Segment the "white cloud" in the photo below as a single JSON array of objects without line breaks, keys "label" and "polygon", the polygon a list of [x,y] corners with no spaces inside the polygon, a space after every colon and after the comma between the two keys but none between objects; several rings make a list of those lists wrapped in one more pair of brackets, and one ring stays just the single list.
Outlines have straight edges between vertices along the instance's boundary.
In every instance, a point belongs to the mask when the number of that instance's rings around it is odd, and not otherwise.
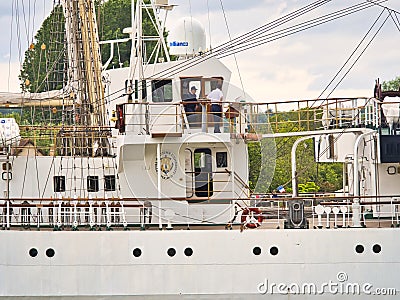
[{"label": "white cloud", "polygon": [[[261,46],[238,54],[237,58],[244,86],[249,94],[260,101],[280,99],[313,98],[318,96],[346,60],[381,11],[380,6],[368,10]],[[332,96],[371,96],[374,79],[389,80],[400,75],[400,53],[397,48],[400,41],[400,32],[389,19],[377,37]],[[236,37],[313,2],[314,1],[282,0],[224,0],[223,3],[232,38]],[[178,5],[169,15],[168,25],[173,24],[178,18],[191,15],[205,25],[207,35],[211,24],[211,38],[213,47],[229,40],[224,17],[218,0],[171,0],[170,2]],[[0,37],[0,75],[3,80],[0,83],[0,91],[8,91],[8,62],[10,53],[9,44],[10,39],[9,31],[5,30]],[[312,13],[313,17],[363,1],[357,0],[346,1],[333,1]],[[11,5],[5,2],[0,4],[0,27],[10,29]],[[10,91],[18,89],[19,62],[13,62],[11,70]],[[229,57],[223,60],[233,72],[232,81],[236,86],[241,86],[233,57]],[[15,37],[13,37],[14,46],[11,55],[11,60],[15,61],[21,59]],[[45,11],[51,8],[51,0],[40,0],[41,4],[47,2],[46,6],[37,11],[37,16],[45,17]],[[400,0],[390,0],[384,4],[400,11]],[[21,47],[23,52],[27,46],[26,42]],[[40,27],[40,22],[37,18],[35,25]],[[211,13],[208,15],[207,2]]]}]

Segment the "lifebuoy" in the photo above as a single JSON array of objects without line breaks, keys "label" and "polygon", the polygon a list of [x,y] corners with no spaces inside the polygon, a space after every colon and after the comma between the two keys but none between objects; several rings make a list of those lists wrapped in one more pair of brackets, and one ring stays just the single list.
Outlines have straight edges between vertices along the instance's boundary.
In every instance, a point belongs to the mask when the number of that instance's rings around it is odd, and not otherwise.
[{"label": "lifebuoy", "polygon": [[241,217],[241,222],[245,227],[250,228],[256,228],[260,226],[264,218],[259,208],[253,207],[251,208],[247,208],[243,210]]}]

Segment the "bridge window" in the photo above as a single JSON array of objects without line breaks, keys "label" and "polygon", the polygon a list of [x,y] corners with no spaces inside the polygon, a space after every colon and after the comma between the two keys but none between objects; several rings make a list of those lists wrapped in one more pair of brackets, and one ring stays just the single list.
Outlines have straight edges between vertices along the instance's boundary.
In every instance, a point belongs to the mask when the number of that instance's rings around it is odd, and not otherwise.
[{"label": "bridge window", "polygon": [[114,191],[116,190],[115,185],[116,187],[115,181],[115,175],[105,175],[104,178],[104,187],[105,191]]},{"label": "bridge window", "polygon": [[159,79],[161,80],[152,80],[151,84],[152,88],[152,101],[155,102],[171,102],[172,100],[172,80],[165,80]]},{"label": "bridge window", "polygon": [[227,152],[217,152],[216,155],[216,164],[217,168],[227,168],[228,166],[227,156]]},{"label": "bridge window", "polygon": [[87,188],[88,192],[98,192],[99,190],[99,180],[98,176],[87,176]]},{"label": "bridge window", "polygon": [[193,97],[190,93],[192,87],[195,87],[196,89],[196,96],[197,100],[199,97],[205,96],[201,94],[202,89],[201,86],[201,80],[202,79],[194,77],[196,78],[181,78],[181,96],[182,100],[188,99],[192,99]]}]

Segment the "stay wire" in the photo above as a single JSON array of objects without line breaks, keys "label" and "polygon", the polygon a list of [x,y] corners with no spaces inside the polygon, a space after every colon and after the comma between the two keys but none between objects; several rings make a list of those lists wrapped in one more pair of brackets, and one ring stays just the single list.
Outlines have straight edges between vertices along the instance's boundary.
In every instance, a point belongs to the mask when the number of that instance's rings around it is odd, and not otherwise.
[{"label": "stay wire", "polygon": [[[355,54],[364,41],[367,37],[375,25],[381,17],[382,15],[385,11],[385,9],[383,9],[372,25],[353,51],[351,54],[342,66],[337,72],[328,84],[320,94],[317,98],[317,99],[321,98],[324,93],[326,92],[329,87],[339,75],[344,68],[351,59]],[[312,106],[316,103],[314,102]],[[322,103],[321,105],[318,107],[321,107]]]},{"label": "stay wire", "polygon": [[233,51],[237,53],[251,49],[290,35],[301,32],[308,29],[321,25],[328,22],[333,21],[373,6],[373,5],[365,3],[364,4],[360,4],[338,11],[305,22],[283,29],[277,31],[272,33],[265,36],[256,38],[252,43],[244,44],[233,46],[227,51],[221,51],[222,55],[218,55],[219,58],[223,58],[229,55]]},{"label": "stay wire", "polygon": [[[383,23],[375,34],[370,41],[363,50],[357,58],[355,62],[351,65],[349,70],[343,75],[338,84],[336,84],[330,94],[334,93],[333,92],[342,81],[348,74],[355,64],[363,54],[372,42],[387,20],[389,16],[387,16],[384,23]],[[338,134],[338,136],[334,139],[334,143],[336,143],[339,138],[345,133],[345,130],[342,131],[342,132]],[[318,159],[319,158],[328,151],[328,148],[325,148],[319,155]],[[360,113],[359,111],[353,118],[352,120],[353,120],[357,119]],[[276,152],[278,153],[283,147],[282,145]],[[283,141],[279,142],[277,146],[279,146],[282,142]],[[290,139],[292,138],[287,138],[286,141]],[[327,99],[323,100],[326,101]]]},{"label": "stay wire", "polygon": [[[191,59],[186,60],[179,64],[154,74],[153,73],[153,77],[166,77],[171,76],[188,69],[195,65],[206,61],[210,59],[218,56],[218,54],[221,50],[217,50],[225,45],[233,44],[235,40],[236,40],[242,37],[240,35],[238,38],[232,39],[232,42],[228,42],[221,45],[215,48],[211,51],[202,56],[198,56]],[[276,20],[267,24],[267,25],[276,23],[278,20],[282,20],[288,16],[298,17],[299,16],[294,14],[302,9],[300,9]],[[108,97],[118,94],[124,90],[123,88],[108,95],[110,96]],[[112,101],[121,97],[125,95],[120,95],[112,99],[109,100]],[[330,1],[315,1],[318,2],[323,2],[325,3]],[[249,35],[249,33],[242,35],[243,36]],[[150,87],[150,84],[145,85]],[[140,92],[141,88],[137,90]],[[311,5],[307,5],[307,7]],[[256,31],[256,29],[252,31]],[[306,11],[309,12],[310,10]],[[381,1],[387,1],[383,0]]]},{"label": "stay wire", "polygon": [[275,28],[309,12],[333,0],[326,0],[322,1],[320,0],[312,3],[292,12],[277,19],[261,26],[248,32],[237,37],[228,42],[222,44],[216,47],[213,51],[223,49],[232,45],[244,43],[249,41],[253,39],[261,34],[271,30]]},{"label": "stay wire", "polygon": [[9,52],[8,71],[8,84],[7,82],[8,89],[8,93],[10,90],[11,70],[12,49],[13,34],[14,22],[14,1],[12,1],[11,17],[10,32],[10,37]]},{"label": "stay wire", "polygon": [[209,0],[207,0],[207,15],[208,21],[209,37],[209,45],[210,49],[208,50],[212,50],[212,43],[211,26],[210,15]]},{"label": "stay wire", "polygon": [[[380,31],[388,19],[390,15],[389,11],[388,15],[384,21],[375,33],[374,35],[366,46],[348,70],[342,77],[338,83],[335,86],[331,92],[328,96],[328,98],[347,75],[357,62],[359,59],[361,57],[372,42]],[[346,131],[344,128],[335,138],[333,142],[334,143],[338,142],[337,141]],[[318,159],[322,157],[329,149],[327,146],[323,151],[319,153]],[[359,116],[361,112],[362,111],[358,111],[352,119],[351,121],[352,121],[356,120]],[[297,172],[296,177],[300,175],[303,172]],[[369,102],[365,103],[368,104],[368,103]]]},{"label": "stay wire", "polygon": [[[243,94],[243,98],[245,98],[245,91],[243,82],[237,59],[236,55],[234,52],[233,55],[235,63],[239,78]],[[228,23],[225,11],[222,0],[220,0],[220,3],[224,18],[230,42],[231,41],[232,41],[231,33],[230,32]]]},{"label": "stay wire", "polygon": [[[359,48],[362,43],[368,35],[379,19],[382,14],[382,11],[381,13],[370,28],[367,33],[360,42],[356,49]],[[353,52],[340,69],[336,74],[334,77],[336,78],[339,74],[341,70],[343,70],[346,65],[356,51],[353,51]],[[323,93],[321,93],[321,95],[316,99],[314,101],[311,105],[310,108],[314,107],[314,106],[320,98]],[[326,91],[333,81],[332,79],[325,88],[324,91],[324,92]],[[336,85],[329,95],[331,95],[337,86],[338,85]],[[324,102],[328,99],[326,99],[318,106],[321,107],[323,103]],[[296,127],[294,126],[291,128],[293,129]],[[347,71],[346,75],[348,73]],[[290,133],[292,131],[291,129]],[[342,79],[343,81],[343,78]]]},{"label": "stay wire", "polygon": [[387,6],[380,4],[382,2],[378,1],[370,0],[365,0],[376,6],[379,6],[388,10],[389,11],[393,12],[397,14],[399,14],[400,12]]},{"label": "stay wire", "polygon": [[395,16],[394,18],[392,12],[390,12],[390,15],[393,21],[393,22],[400,33],[400,29],[399,25],[400,27],[400,22],[398,18],[397,19],[397,15],[395,12],[394,15]]},{"label": "stay wire", "polygon": [[[233,54],[231,53],[226,55],[222,57],[219,54],[219,52],[223,51],[222,49],[218,50],[214,50],[219,48],[221,47],[218,47],[213,50],[213,52],[197,59],[191,59],[183,63],[173,67],[167,69],[157,74],[154,74],[154,77],[161,76],[159,77],[168,76],[175,75],[175,74],[187,69],[201,62],[204,62],[209,59],[215,57],[222,58],[226,56]],[[365,3],[364,5],[369,5],[366,8],[370,7],[371,5]],[[283,37],[278,37],[281,38]]]},{"label": "stay wire", "polygon": [[[211,51],[207,53],[203,56],[198,56],[191,59],[185,61],[175,66],[168,68],[161,72],[154,74],[153,73],[153,77],[158,77],[156,76],[162,77],[166,75],[165,71],[166,72],[169,71],[174,70],[175,74],[183,70],[185,70],[188,68],[182,69],[186,66],[190,64],[190,68],[193,64],[194,65],[199,63],[199,61],[204,61],[210,58],[215,56],[214,53],[218,51],[216,50],[225,46],[223,45],[227,45],[231,44],[236,41],[236,40],[249,34],[250,33],[247,33],[234,39],[230,42],[227,42],[222,44],[217,47],[211,52]],[[285,18],[287,16],[284,16],[271,23],[273,23],[277,21]],[[297,12],[296,10],[296,12],[288,14],[288,15],[292,15]],[[325,0],[325,1],[322,2],[331,1],[332,0]],[[315,1],[317,2],[321,2],[322,1]]]},{"label": "stay wire", "polygon": [[[390,15],[389,13],[388,15],[384,21],[367,44],[357,58],[353,63],[348,70],[334,87],[328,96],[329,97],[337,87],[343,80],[348,74],[361,57],[380,31],[386,22]],[[345,133],[345,129],[343,129],[334,140],[335,144],[339,138]],[[328,151],[328,150],[327,146],[323,151],[319,153],[319,155],[318,159]],[[352,120],[354,120],[359,117],[360,112],[360,110],[353,118]],[[277,153],[281,151],[283,147],[282,145],[281,147],[277,149]],[[277,146],[279,146],[284,141],[280,141]],[[377,20],[376,20],[372,26],[372,27],[376,24]],[[298,172],[296,176],[298,176],[302,173]],[[285,142],[290,139],[292,138],[286,138]],[[382,12],[379,16],[379,19],[382,14]],[[296,127],[294,126],[291,128],[293,129]],[[314,105],[315,103],[318,100],[315,100]],[[365,38],[364,36],[363,41]],[[323,100],[326,101],[327,99]],[[292,132],[293,130],[289,131]],[[310,106],[313,107],[313,105]]]}]

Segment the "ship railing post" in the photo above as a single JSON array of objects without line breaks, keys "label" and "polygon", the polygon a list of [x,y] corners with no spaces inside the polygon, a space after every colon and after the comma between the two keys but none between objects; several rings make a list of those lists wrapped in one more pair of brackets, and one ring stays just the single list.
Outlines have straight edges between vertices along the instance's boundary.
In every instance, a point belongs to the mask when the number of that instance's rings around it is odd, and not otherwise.
[{"label": "ship railing post", "polygon": [[107,198],[105,202],[106,208],[106,224],[107,230],[110,230],[111,228],[111,217],[110,212],[109,201]]},{"label": "ship railing post", "polygon": [[95,225],[94,215],[93,210],[93,199],[92,201],[91,196],[89,196],[89,225],[91,230],[93,230],[93,229]]},{"label": "ship railing post", "polygon": [[55,226],[57,221],[57,208],[56,210],[57,201],[54,201],[53,206],[52,213],[53,217],[50,223],[50,225]]},{"label": "ship railing post", "polygon": [[8,197],[7,201],[6,206],[7,204],[6,211],[6,228],[9,229],[10,229],[10,200]]},{"label": "ship railing post", "polygon": [[208,127],[207,120],[207,104],[205,102],[201,102],[202,114],[202,132],[206,133],[207,131],[207,125]]},{"label": "ship railing post", "polygon": [[40,226],[40,220],[42,216],[42,210],[41,206],[37,205],[36,204],[37,214],[37,227],[39,230]]},{"label": "ship railing post", "polygon": [[280,228],[280,202],[279,199],[277,205],[278,203],[278,211],[277,216],[278,220],[277,218],[278,226],[276,227]]},{"label": "ship railing post", "polygon": [[312,210],[312,215],[311,213],[312,217],[312,228],[315,228],[315,220],[314,207],[314,203],[315,197],[314,199],[313,197],[311,206]]},{"label": "ship railing post", "polygon": [[143,203],[139,210],[139,216],[140,228],[141,230],[145,230],[145,210],[144,201]]},{"label": "ship railing post", "polygon": [[58,229],[60,229],[62,224],[61,221],[61,216],[62,206],[61,195],[58,197],[60,197],[58,203],[57,220],[56,225]]},{"label": "ship railing post", "polygon": [[122,196],[120,196],[121,213],[122,217],[122,223],[125,231],[128,227],[128,224],[126,220],[126,212],[124,208],[124,203]]},{"label": "ship railing post", "polygon": [[73,208],[74,206],[73,215],[73,222],[72,226],[73,230],[77,230],[78,225],[77,218],[77,206],[78,200],[77,202],[77,197],[78,196],[74,195]]},{"label": "ship railing post", "polygon": [[392,196],[390,201],[391,213],[391,225],[393,228],[394,224],[394,217],[395,209],[393,203],[393,198]]}]

